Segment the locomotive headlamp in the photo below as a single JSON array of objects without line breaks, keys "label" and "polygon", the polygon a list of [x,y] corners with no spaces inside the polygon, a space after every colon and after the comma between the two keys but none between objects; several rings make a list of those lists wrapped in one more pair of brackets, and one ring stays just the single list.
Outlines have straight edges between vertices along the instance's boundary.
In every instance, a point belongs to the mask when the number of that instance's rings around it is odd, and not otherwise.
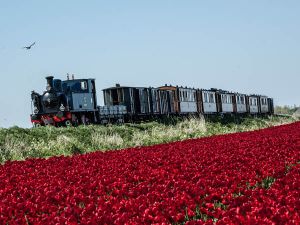
[{"label": "locomotive headlamp", "polygon": [[36,115],[39,111],[37,107],[34,107],[34,112]]},{"label": "locomotive headlamp", "polygon": [[62,111],[66,110],[65,109],[64,105],[62,104],[61,103],[60,110]]}]

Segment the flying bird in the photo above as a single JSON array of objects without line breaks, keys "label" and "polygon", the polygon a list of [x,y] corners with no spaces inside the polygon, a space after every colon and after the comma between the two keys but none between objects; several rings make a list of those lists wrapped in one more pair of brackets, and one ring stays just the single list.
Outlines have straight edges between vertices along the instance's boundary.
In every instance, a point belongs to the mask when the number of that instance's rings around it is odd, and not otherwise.
[{"label": "flying bird", "polygon": [[22,48],[26,48],[27,50],[31,49],[32,46],[36,44],[35,43],[34,41],[30,46],[26,46]]}]

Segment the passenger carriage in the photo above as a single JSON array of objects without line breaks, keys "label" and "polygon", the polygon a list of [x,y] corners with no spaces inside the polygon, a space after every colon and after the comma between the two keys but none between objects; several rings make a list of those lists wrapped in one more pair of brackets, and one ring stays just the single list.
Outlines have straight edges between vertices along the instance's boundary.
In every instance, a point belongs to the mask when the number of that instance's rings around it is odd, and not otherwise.
[{"label": "passenger carriage", "polygon": [[251,114],[258,114],[259,112],[259,96],[255,95],[249,95],[248,98],[249,105],[248,112]]},{"label": "passenger carriage", "polygon": [[259,103],[260,113],[265,114],[269,113],[268,99],[267,96],[259,96]]},{"label": "passenger carriage", "polygon": [[126,106],[127,112],[129,116],[147,116],[151,114],[151,104],[150,100],[151,96],[151,90],[150,88],[140,87],[133,87],[121,86],[117,83],[115,87],[108,88],[103,90],[104,102],[105,106],[110,106],[121,105]]},{"label": "passenger carriage", "polygon": [[217,112],[220,113],[226,114],[235,112],[234,111],[234,94],[227,91],[221,90],[216,90],[217,108]]},{"label": "passenger carriage", "polygon": [[177,90],[178,90],[179,98],[179,103],[180,113],[183,114],[194,114],[198,112],[197,107],[197,90],[193,88],[189,88],[185,87],[185,88],[182,87],[178,87]]},{"label": "passenger carriage", "polygon": [[248,104],[247,99],[247,95],[239,93],[236,93],[235,96],[235,109],[234,111],[238,114],[248,113],[247,112]]},{"label": "passenger carriage", "polygon": [[274,107],[273,98],[267,98],[269,112],[267,112],[271,115],[274,114]]},{"label": "passenger carriage", "polygon": [[173,106],[174,104],[174,109],[176,114],[194,114],[198,113],[197,98],[197,89],[193,88],[175,86],[169,85],[170,86],[166,85],[159,88],[162,90],[168,91],[172,92],[173,99],[171,100]]},{"label": "passenger carriage", "polygon": [[176,86],[169,85],[165,84],[165,86],[162,86],[158,88],[162,91],[166,91],[164,92],[163,101],[165,102],[169,100],[169,113],[172,114],[178,114],[180,113],[179,98],[177,88]]},{"label": "passenger carriage", "polygon": [[154,115],[158,115],[161,114],[161,103],[160,101],[161,95],[160,91],[161,92],[158,88],[149,88],[150,92],[150,110]]},{"label": "passenger carriage", "polygon": [[202,89],[201,91],[202,95],[202,101],[203,99],[202,105],[203,103],[203,113],[206,114],[210,114],[217,113],[217,106],[216,95],[216,91],[212,90],[206,90]]}]

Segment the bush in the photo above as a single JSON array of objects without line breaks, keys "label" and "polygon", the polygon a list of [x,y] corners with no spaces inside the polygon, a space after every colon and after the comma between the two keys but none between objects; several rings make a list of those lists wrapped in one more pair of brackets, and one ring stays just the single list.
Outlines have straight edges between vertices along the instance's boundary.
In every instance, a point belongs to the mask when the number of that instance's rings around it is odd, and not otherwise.
[{"label": "bush", "polygon": [[0,162],[3,163],[8,160],[23,160],[27,158],[40,157],[46,158],[51,156],[81,154],[99,150],[104,151],[112,149],[118,149],[131,147],[158,144],[174,141],[213,135],[246,131],[259,129],[276,125],[288,123],[295,121],[293,118],[277,117],[272,117],[263,118],[254,118],[250,117],[242,118],[227,117],[197,118],[187,118],[185,119],[173,117],[165,118],[157,121],[145,122],[137,124],[125,124],[120,126],[116,125],[103,126],[93,125],[85,126],[60,128],[50,127],[44,127],[25,129],[26,128],[13,127],[8,129],[0,128]]}]

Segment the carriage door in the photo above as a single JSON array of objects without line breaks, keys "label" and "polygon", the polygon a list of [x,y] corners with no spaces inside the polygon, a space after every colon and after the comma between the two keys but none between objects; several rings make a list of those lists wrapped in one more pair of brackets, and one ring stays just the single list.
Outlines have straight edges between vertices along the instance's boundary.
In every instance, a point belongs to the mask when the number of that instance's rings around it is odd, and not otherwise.
[{"label": "carriage door", "polygon": [[133,88],[129,88],[130,102],[131,110],[131,114],[135,114],[135,101],[134,98],[135,100],[134,93],[134,89]]},{"label": "carriage door", "polygon": [[97,102],[96,93],[95,82],[93,79],[91,82],[91,87],[93,99],[94,101],[93,100],[94,105],[94,109],[97,109]]},{"label": "carriage door", "polygon": [[140,89],[136,88],[133,89],[134,97],[135,113],[138,114],[142,113],[141,112],[140,96],[139,95]]},{"label": "carriage door", "polygon": [[237,96],[235,95],[233,95],[231,96],[232,100],[233,112],[236,113],[237,111],[237,104],[236,100]]}]

